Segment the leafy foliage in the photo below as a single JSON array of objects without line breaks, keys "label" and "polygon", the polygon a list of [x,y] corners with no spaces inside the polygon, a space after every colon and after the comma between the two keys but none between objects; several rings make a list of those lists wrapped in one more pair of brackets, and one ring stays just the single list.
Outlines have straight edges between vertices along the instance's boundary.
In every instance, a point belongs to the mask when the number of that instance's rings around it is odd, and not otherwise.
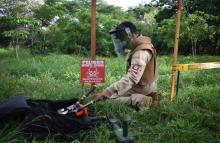
[{"label": "leafy foliage", "polygon": [[[217,8],[220,4],[219,0],[215,0],[208,2],[204,0],[183,0],[182,10],[181,29],[182,34],[180,34],[181,38],[180,44],[182,48],[179,53],[192,53],[193,56],[197,53],[202,54],[206,53],[207,54],[219,54],[219,21],[219,11]],[[154,0],[154,5],[160,8],[160,12],[156,15],[156,19],[159,24],[157,33],[159,33],[157,38],[159,42],[158,45],[165,45],[170,48],[172,41],[168,38],[176,26],[170,24],[175,22],[170,19],[173,19],[175,14],[177,5],[177,1],[169,0],[162,0],[156,1]],[[169,36],[164,35],[164,30],[167,32]],[[170,25],[167,24],[169,20]],[[172,37],[174,38],[174,34]]]},{"label": "leafy foliage", "polygon": [[[12,0],[7,1],[4,0],[0,2],[1,11],[0,24],[0,33],[1,45],[20,45],[31,48],[32,54],[44,54],[50,52],[58,52],[72,54],[88,55],[90,50],[91,12],[91,3],[86,0],[73,0],[69,1],[47,0],[42,5],[32,0],[12,1]],[[125,11],[118,7],[108,4],[102,0],[97,2],[96,28],[97,36],[97,55],[110,56],[115,55],[114,49],[108,32],[115,26],[123,21],[132,21],[137,27],[141,34],[149,36],[152,38],[154,44],[158,49],[158,53],[170,53],[173,46],[174,33],[175,27],[175,18],[177,1],[167,0],[153,1],[149,4],[143,3],[136,7],[132,7]],[[207,1],[194,1],[188,0],[183,2],[180,43],[181,47],[180,53],[187,54],[219,54],[220,47],[219,32],[219,18],[217,6],[219,5],[219,0],[214,0],[207,4]],[[207,38],[203,37],[204,32],[207,36]]]}]

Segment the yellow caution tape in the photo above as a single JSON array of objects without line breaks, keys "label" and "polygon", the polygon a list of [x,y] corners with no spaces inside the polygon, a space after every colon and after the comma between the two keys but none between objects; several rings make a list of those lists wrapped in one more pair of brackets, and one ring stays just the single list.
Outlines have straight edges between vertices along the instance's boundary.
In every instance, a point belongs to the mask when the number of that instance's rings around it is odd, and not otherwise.
[{"label": "yellow caution tape", "polygon": [[208,63],[203,63],[187,64],[177,64],[172,67],[172,70],[175,71],[181,71],[196,70],[207,69],[211,69],[220,68],[220,62],[210,62]]}]

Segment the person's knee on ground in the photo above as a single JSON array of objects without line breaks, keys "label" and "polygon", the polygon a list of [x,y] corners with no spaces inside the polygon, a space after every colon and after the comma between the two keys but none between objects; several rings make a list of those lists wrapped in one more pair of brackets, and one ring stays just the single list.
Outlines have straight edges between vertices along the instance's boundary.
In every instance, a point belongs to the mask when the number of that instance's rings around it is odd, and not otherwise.
[{"label": "person's knee on ground", "polygon": [[135,108],[139,111],[144,111],[148,109],[149,109],[152,104],[152,97],[149,97],[142,94],[133,94],[130,96],[122,97],[114,98],[112,99],[119,101],[128,105],[130,105]]},{"label": "person's knee on ground", "polygon": [[131,105],[136,108],[140,111],[144,111],[149,109],[152,104],[152,97],[143,95],[144,94],[132,94],[131,97]]},{"label": "person's knee on ground", "polygon": [[146,96],[152,97],[153,101],[152,105],[155,106],[160,105],[160,104],[162,100],[162,93],[160,92],[153,92],[150,94]]},{"label": "person's knee on ground", "polygon": [[123,103],[130,105],[131,104],[131,100],[130,96],[126,97],[119,97],[114,99],[117,100]]}]

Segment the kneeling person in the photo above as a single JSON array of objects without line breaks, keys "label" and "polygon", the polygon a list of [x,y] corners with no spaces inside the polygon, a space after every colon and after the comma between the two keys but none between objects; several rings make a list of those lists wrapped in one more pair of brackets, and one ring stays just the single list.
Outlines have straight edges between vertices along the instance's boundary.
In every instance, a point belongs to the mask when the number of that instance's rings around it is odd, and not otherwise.
[{"label": "kneeling person", "polygon": [[115,49],[118,55],[125,55],[125,49],[130,49],[130,53],[128,54],[127,65],[127,74],[123,76],[120,80],[114,83],[105,89],[102,93],[98,93],[98,98],[103,99],[111,99],[120,100],[120,101],[133,106],[142,111],[146,110],[155,103],[159,101],[162,97],[156,97],[159,95],[156,93],[157,87],[157,80],[156,57],[156,50],[151,42],[149,37],[142,36],[137,33],[137,30],[134,24],[130,22],[123,22],[115,28],[115,30],[110,32]]}]

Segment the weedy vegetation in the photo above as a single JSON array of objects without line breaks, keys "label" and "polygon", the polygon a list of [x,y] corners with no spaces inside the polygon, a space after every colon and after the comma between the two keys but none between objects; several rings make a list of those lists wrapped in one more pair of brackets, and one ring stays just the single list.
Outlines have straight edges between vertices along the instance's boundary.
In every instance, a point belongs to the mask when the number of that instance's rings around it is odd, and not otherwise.
[{"label": "weedy vegetation", "polygon": [[[158,56],[158,70],[159,74],[158,83],[158,89],[163,95],[163,101],[160,106],[152,108],[144,113],[140,113],[129,107],[118,102],[110,101],[105,101],[99,102],[90,108],[91,115],[108,115],[109,117],[120,116],[127,114],[131,116],[132,120],[129,127],[129,133],[134,137],[136,142],[141,143],[215,143],[220,142],[220,69],[181,72],[179,93],[171,104],[168,99],[170,89],[171,67],[172,56]],[[14,95],[23,88],[26,97],[33,99],[67,99],[81,96],[84,90],[89,89],[89,85],[82,86],[79,81],[80,59],[88,59],[83,57],[57,54],[50,54],[46,56],[38,56],[32,57],[27,50],[20,51],[20,58],[16,59],[12,50],[8,50],[0,49],[0,99],[4,100]],[[121,58],[107,58],[97,57],[106,61],[106,82],[103,84],[97,84],[98,91],[100,91],[115,81],[121,78],[125,72],[125,59]],[[97,128],[93,129],[86,135],[75,141],[75,143],[97,143],[116,142],[116,138],[110,128],[107,122]],[[8,123],[6,124],[0,124],[0,143],[28,142],[26,139],[22,138],[18,123]],[[220,57],[206,56],[199,56],[195,57],[187,56],[179,56],[179,63],[192,63],[216,61],[220,61]],[[46,139],[43,141],[34,140],[29,142],[35,143],[41,142],[48,143],[55,143],[56,141],[52,139]]]}]

